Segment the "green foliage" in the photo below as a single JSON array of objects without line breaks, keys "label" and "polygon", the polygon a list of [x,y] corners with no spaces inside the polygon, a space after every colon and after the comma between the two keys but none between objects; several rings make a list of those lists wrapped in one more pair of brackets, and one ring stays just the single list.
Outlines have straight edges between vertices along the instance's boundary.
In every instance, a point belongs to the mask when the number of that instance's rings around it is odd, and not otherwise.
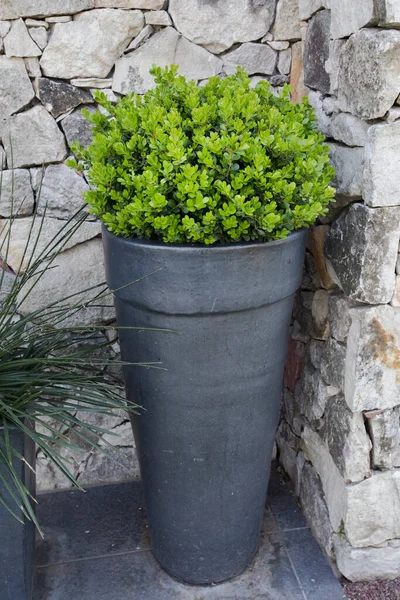
[{"label": "green foliage", "polygon": [[203,87],[176,74],[178,69],[175,65],[165,69],[153,67],[151,71],[158,85],[143,96],[131,94],[112,104],[101,91],[96,94],[96,100],[105,111],[94,113],[84,112],[94,131],[93,141],[87,150],[76,144],[73,149],[80,162],[70,161],[70,167],[88,170],[88,177],[93,189],[85,194],[91,212],[99,217],[111,231],[118,235],[159,240],[169,243],[196,243],[209,244],[239,241],[266,241],[284,238],[293,230],[311,225],[319,215],[324,215],[335,191],[328,185],[334,173],[328,159],[329,147],[323,143],[323,136],[317,132],[313,110],[306,100],[296,106],[290,102],[288,85],[276,98],[267,81],[261,81],[251,90],[249,76],[240,67],[235,74],[224,79],[213,77]]},{"label": "green foliage", "polygon": [[[121,415],[121,410],[136,411],[136,405],[125,406],[123,385],[105,371],[110,362],[110,342],[105,341],[98,331],[116,327],[70,325],[82,309],[89,310],[91,306],[108,305],[112,302],[112,293],[107,291],[105,283],[85,290],[26,314],[21,307],[26,298],[49,270],[55,267],[58,256],[85,219],[81,211],[63,225],[55,236],[45,246],[39,242],[45,222],[45,210],[43,217],[33,216],[31,229],[21,256],[21,264],[27,265],[14,275],[6,266],[10,248],[13,225],[13,218],[1,229],[0,252],[0,376],[0,485],[5,492],[0,494],[0,507],[4,506],[19,520],[23,516],[37,523],[29,492],[19,477],[16,467],[17,461],[26,460],[10,442],[10,427],[15,427],[30,437],[49,460],[75,485],[79,487],[64,452],[66,448],[85,451],[96,448],[107,454],[109,449],[98,445],[99,438],[105,433],[112,433],[94,424],[93,413]],[[68,431],[74,427],[74,444],[69,440]],[[113,360],[112,365],[129,365],[120,361]],[[153,364],[147,363],[142,366],[157,367]]]}]

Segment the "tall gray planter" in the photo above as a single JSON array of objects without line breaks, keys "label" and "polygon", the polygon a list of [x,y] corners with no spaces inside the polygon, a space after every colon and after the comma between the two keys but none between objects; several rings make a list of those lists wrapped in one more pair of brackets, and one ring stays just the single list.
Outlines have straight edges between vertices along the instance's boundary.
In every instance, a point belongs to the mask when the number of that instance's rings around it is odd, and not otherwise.
[{"label": "tall gray planter", "polygon": [[152,548],[160,564],[172,575],[189,583],[204,584],[223,581],[240,573],[250,564],[257,550],[266,496],[273,445],[279,414],[282,381],[293,298],[301,280],[305,241],[305,231],[296,232],[284,240],[267,243],[221,245],[212,247],[164,244],[116,237],[103,228],[107,282],[115,293],[115,304],[119,326],[172,329],[180,333],[120,330],[122,358],[128,361],[160,361],[166,370],[129,367],[124,370],[128,400],[142,406],[144,410],[132,419],[145,491]]},{"label": "tall gray planter", "polygon": [[[27,519],[24,524],[20,522],[8,512],[0,502],[0,600],[31,600],[33,592],[33,585],[35,561],[35,525]],[[35,466],[35,443],[19,429],[14,427],[8,427],[10,443],[29,463],[34,468]],[[30,491],[33,497],[35,494],[35,475],[20,459],[15,459],[15,468],[21,480]],[[0,494],[12,503],[5,485],[0,478]],[[0,446],[4,452],[4,429],[0,426]],[[0,473],[5,474],[0,465]],[[19,515],[23,520],[23,515],[20,511]],[[11,507],[15,509],[15,503]]]}]

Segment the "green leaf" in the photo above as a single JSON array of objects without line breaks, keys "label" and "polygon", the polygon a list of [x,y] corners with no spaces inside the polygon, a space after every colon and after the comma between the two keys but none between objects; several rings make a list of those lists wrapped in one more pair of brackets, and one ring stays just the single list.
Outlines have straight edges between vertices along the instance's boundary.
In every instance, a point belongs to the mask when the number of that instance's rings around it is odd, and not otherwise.
[{"label": "green leaf", "polygon": [[[95,97],[105,113],[85,112],[93,131],[93,141],[87,149],[72,146],[77,160],[68,162],[71,168],[85,170],[92,188],[85,196],[91,212],[100,217],[107,227],[117,235],[159,240],[169,243],[201,243],[207,245],[241,240],[266,241],[283,238],[295,229],[313,224],[319,216],[324,215],[335,194],[329,185],[335,172],[329,162],[329,149],[318,130],[314,110],[306,99],[297,105],[290,102],[290,88],[286,85],[278,96],[273,95],[269,82],[261,81],[251,90],[249,77],[242,68],[225,78],[213,77],[201,87],[179,75],[177,65],[161,68],[153,65],[151,71],[157,85],[142,96],[131,94],[121,98],[113,106],[100,91]],[[231,216],[236,217],[236,226],[229,226]],[[209,213],[215,216],[213,220],[203,217]]]}]

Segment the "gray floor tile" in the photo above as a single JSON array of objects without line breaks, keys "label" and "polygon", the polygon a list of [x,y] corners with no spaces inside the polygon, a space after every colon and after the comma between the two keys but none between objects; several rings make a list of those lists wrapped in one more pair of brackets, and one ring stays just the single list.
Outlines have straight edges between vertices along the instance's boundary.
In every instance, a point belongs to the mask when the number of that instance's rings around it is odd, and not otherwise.
[{"label": "gray floor tile", "polygon": [[161,569],[149,551],[80,561],[38,569],[35,600],[305,600],[292,569],[279,534],[264,535],[259,553],[253,566],[241,576],[232,581],[216,586],[207,587],[187,586],[174,580]]},{"label": "gray floor tile", "polygon": [[309,529],[294,531],[287,531],[283,534],[285,543],[289,556],[307,600],[341,600],[345,598],[344,592],[340,584],[328,562],[317,543],[313,537]]},{"label": "gray floor tile", "polygon": [[276,520],[278,525],[281,530],[288,530],[308,527],[307,523],[289,483],[284,479],[276,469],[272,469],[268,491],[267,504],[271,510]]},{"label": "gray floor tile", "polygon": [[217,586],[207,587],[187,586],[172,579],[159,566],[150,551],[141,484],[136,482],[90,488],[85,494],[74,491],[52,493],[40,496],[38,515],[46,534],[45,540],[38,543],[39,564],[44,565],[38,569],[34,600],[323,600],[340,600],[344,597],[341,588],[320,549],[312,537],[295,499],[285,481],[275,471],[272,476],[260,543],[260,550],[253,565],[246,573],[232,581]]},{"label": "gray floor tile", "polygon": [[45,534],[44,540],[38,540],[37,555],[38,565],[57,563],[69,560],[146,549],[150,548],[147,538],[147,526],[141,482],[130,482],[89,488],[85,493],[75,490],[39,495],[37,515]]},{"label": "gray floor tile", "polygon": [[270,534],[273,533],[277,533],[281,531],[280,527],[278,523],[269,506],[267,505],[265,510],[263,522],[262,533]]}]

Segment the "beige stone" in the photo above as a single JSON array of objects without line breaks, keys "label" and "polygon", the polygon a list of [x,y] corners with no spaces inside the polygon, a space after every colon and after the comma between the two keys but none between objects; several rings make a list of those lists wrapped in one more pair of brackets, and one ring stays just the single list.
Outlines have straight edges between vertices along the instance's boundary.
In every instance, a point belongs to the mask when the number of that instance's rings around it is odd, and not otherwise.
[{"label": "beige stone", "polygon": [[400,70],[398,66],[400,62],[400,31],[394,30],[381,30],[374,28],[364,28],[351,36],[341,49],[339,61],[338,96],[338,106],[344,112],[349,112],[362,119],[372,119],[383,117],[396,101],[400,87]]},{"label": "beige stone", "polygon": [[372,449],[372,461],[374,468],[384,470],[400,467],[400,438],[399,434],[400,428],[400,406],[397,406],[392,409],[371,411],[364,413],[365,418],[367,419],[368,427],[373,444]]},{"label": "beige stone", "polygon": [[53,15],[66,15],[80,12],[94,7],[94,0],[1,0],[0,5],[0,19],[16,19],[20,17],[41,17]]},{"label": "beige stone", "polygon": [[178,31],[191,41],[202,46],[215,53],[220,53],[229,48],[235,43],[259,40],[268,32],[274,18],[276,0],[263,0],[256,2],[249,0],[230,0],[228,9],[224,2],[203,2],[203,0],[170,0],[168,10]]},{"label": "beige stone", "polygon": [[55,16],[46,18],[46,22],[47,22],[51,25],[59,23],[66,23],[72,21],[72,17],[68,15],[62,15],[60,16]]},{"label": "beige stone", "polygon": [[[2,171],[0,178],[0,217],[9,217],[14,214],[20,217],[33,214],[34,205],[34,199],[29,170],[25,169],[15,169],[7,171]],[[0,253],[4,257],[5,250],[4,247]]]},{"label": "beige stone", "polygon": [[[99,236],[101,229],[99,222],[87,222],[79,226],[64,246],[60,239],[64,235],[59,233],[65,225],[64,222],[48,217],[36,217],[34,221],[29,217],[16,219],[12,224],[11,231],[11,235],[8,237],[9,223],[6,219],[0,219],[0,243],[3,243],[7,236],[9,240],[9,250],[7,258],[7,264],[12,268],[14,272],[25,271],[31,258],[35,259],[38,258],[52,240],[54,240],[54,247],[59,248],[63,247],[66,250],[93,238]],[[65,231],[71,231],[71,226],[68,225]],[[30,238],[27,248],[26,247],[29,236]]]},{"label": "beige stone", "polygon": [[344,0],[330,0],[331,8],[331,37],[335,39],[347,37],[354,33],[358,32],[361,28],[377,24],[378,20],[375,5],[375,0],[363,0],[359,2]]},{"label": "beige stone", "polygon": [[335,285],[327,270],[324,249],[325,238],[329,230],[329,226],[323,225],[321,226],[316,226],[311,229],[310,230],[308,238],[308,246],[314,258],[315,264],[323,287],[327,290],[332,289]]},{"label": "beige stone", "polygon": [[325,253],[329,263],[330,272],[348,297],[356,301],[371,304],[385,304],[391,301],[394,292],[395,280],[395,270],[398,253],[398,247],[400,232],[400,207],[392,207],[372,208],[360,203],[355,203],[334,222],[327,236],[325,246]]},{"label": "beige stone", "polygon": [[289,48],[290,49],[283,50],[279,52],[278,63],[278,69],[279,73],[285,75],[290,73],[291,65],[291,49]]},{"label": "beige stone", "polygon": [[322,8],[330,8],[330,4],[331,4],[330,0],[299,0],[299,17],[303,20],[307,20],[315,14],[319,10]]},{"label": "beige stone", "polygon": [[291,95],[292,102],[297,103],[301,102],[304,97],[307,96],[308,90],[304,83],[303,49],[305,43],[301,42],[297,42],[292,45],[292,55],[290,77],[290,85],[292,90]]},{"label": "beige stone", "polygon": [[146,25],[163,26],[168,26],[172,25],[171,19],[167,11],[159,10],[161,11],[150,11],[145,13],[145,21]]},{"label": "beige stone", "polygon": [[59,219],[69,219],[84,205],[86,213],[87,208],[84,202],[83,194],[89,190],[89,186],[81,175],[72,170],[64,164],[48,165],[45,172],[41,188],[40,198],[38,204],[38,214],[43,214],[44,210],[47,217],[53,217]]},{"label": "beige stone", "polygon": [[342,49],[346,42],[346,40],[341,39],[337,40],[331,40],[329,43],[329,54],[328,58],[325,63],[325,69],[329,76],[330,82],[330,93],[337,95],[339,84],[339,76],[340,60],[340,56]]},{"label": "beige stone", "polygon": [[346,507],[347,493],[345,484],[343,478],[333,460],[326,445],[317,433],[312,430],[307,424],[302,434],[303,448],[306,457],[312,464],[320,478],[328,509],[329,517],[333,531],[338,531],[341,526],[346,514]]},{"label": "beige stone", "polygon": [[94,0],[95,4],[95,8],[113,8],[132,9],[155,10],[161,10],[164,6],[166,0]]},{"label": "beige stone", "polygon": [[276,11],[275,21],[272,30],[275,40],[301,40],[299,10],[299,0],[278,0]]},{"label": "beige stone", "polygon": [[140,46],[143,42],[147,40],[154,31],[153,27],[149,25],[146,25],[134,39],[129,45],[125,52],[126,53],[130,52],[134,50]]},{"label": "beige stone", "polygon": [[385,544],[378,547],[354,548],[350,545],[343,535],[335,535],[334,542],[335,555],[338,568],[343,575],[351,581],[381,580],[392,579],[400,576],[400,547],[399,540],[393,540]]},{"label": "beige stone", "polygon": [[274,72],[278,56],[276,51],[272,49],[269,45],[253,43],[244,43],[236,49],[225,54],[223,58],[223,68],[226,74],[233,74],[239,66],[243,67],[248,74],[252,75],[256,73],[260,73],[272,75]]},{"label": "beige stone", "polygon": [[42,74],[41,75],[41,71],[39,61],[37,57],[33,57],[29,58],[25,58],[24,61],[25,66],[28,74],[30,78],[40,78]]},{"label": "beige stone", "polygon": [[357,308],[349,310],[352,321],[348,337],[346,360],[345,383],[345,396],[349,408],[354,411],[369,411],[377,409],[391,409],[399,404],[400,390],[400,309],[385,305],[366,308]]},{"label": "beige stone", "polygon": [[351,323],[350,309],[355,307],[355,303],[350,300],[342,293],[330,294],[329,301],[329,322],[331,335],[340,342],[345,342],[347,339],[348,333],[350,329]]},{"label": "beige stone", "polygon": [[378,8],[379,25],[385,27],[400,27],[400,5],[398,0],[379,0],[377,8]]},{"label": "beige stone", "polygon": [[4,39],[4,47],[6,56],[11,57],[29,57],[40,56],[42,53],[40,49],[29,34],[25,24],[21,18],[12,23],[11,29]]},{"label": "beige stone", "polygon": [[23,59],[19,58],[10,58],[0,55],[0,119],[4,119],[28,105],[35,95],[25,67]]},{"label": "beige stone", "polygon": [[90,457],[84,469],[81,473],[78,479],[82,485],[92,484],[107,483],[118,481],[127,481],[140,478],[140,470],[136,451],[134,447],[126,447],[121,449],[109,450],[107,454],[97,453],[93,453]]},{"label": "beige stone", "polygon": [[102,78],[107,77],[115,62],[142,28],[144,23],[144,17],[142,11],[131,11],[107,9],[99,9],[81,13],[71,22],[57,24],[40,61],[42,70],[45,76],[66,79],[92,77]]},{"label": "beige stone", "polygon": [[14,115],[4,122],[0,122],[0,132],[10,166],[12,161],[13,167],[19,167],[39,165],[65,160],[67,154],[67,150],[64,137],[55,120],[42,105],[37,105],[25,112]]},{"label": "beige stone", "polygon": [[[69,306],[73,309],[67,318],[62,321],[62,326],[81,326],[108,322],[116,319],[111,294],[101,300],[101,304],[98,299],[94,305],[90,301],[101,289],[106,291],[102,243],[100,239],[90,239],[71,248],[59,254],[52,264],[52,269],[46,271],[27,297],[22,301],[24,290],[22,290],[18,298],[20,314],[25,315],[35,310],[45,309],[56,302],[60,302],[62,306]],[[86,223],[87,226],[95,227],[97,223]],[[82,307],[76,311],[77,306]],[[99,286],[95,290],[93,286]]]},{"label": "beige stone", "polygon": [[112,88],[114,92],[125,94],[131,92],[143,94],[154,86],[154,79],[149,70],[153,64],[163,67],[173,63],[178,64],[180,73],[191,79],[200,80],[220,73],[222,69],[222,61],[218,58],[203,48],[194,44],[182,36],[172,27],[167,27],[158,32],[137,49],[116,62]]},{"label": "beige stone", "polygon": [[48,39],[48,35],[47,31],[45,27],[32,27],[29,29],[29,33],[31,37],[39,48],[42,50],[46,47]]},{"label": "beige stone", "polygon": [[[364,419],[361,412],[352,412],[348,407],[342,395],[337,395],[328,402],[326,408],[320,434],[327,446],[335,464],[338,468],[346,484],[361,482],[371,476],[370,454],[372,445],[366,430]],[[325,358],[323,356],[321,366]]]},{"label": "beige stone", "polygon": [[346,197],[353,200],[362,198],[363,188],[364,148],[360,147],[348,147],[341,144],[330,142],[330,160],[335,169],[335,175],[333,184],[336,189],[337,195]]},{"label": "beige stone", "polygon": [[400,205],[400,188],[399,184],[400,162],[400,120],[390,124],[382,124],[371,126],[368,130],[368,135],[365,156],[363,189],[365,203],[369,206],[373,207],[396,206]]},{"label": "beige stone", "polygon": [[112,78],[77,78],[71,80],[71,84],[77,87],[91,88],[100,89],[106,88],[110,88],[112,84]]},{"label": "beige stone", "polygon": [[400,471],[388,471],[386,472],[375,472],[373,476],[358,484],[347,487],[347,509],[344,521],[344,530],[349,543],[354,547],[364,547],[375,546],[396,538],[400,538]]},{"label": "beige stone", "polygon": [[367,144],[369,127],[368,123],[348,113],[339,113],[332,118],[330,131],[333,138],[338,141],[350,146],[364,146]]},{"label": "beige stone", "polygon": [[43,27],[47,29],[49,28],[49,24],[48,22],[44,20],[32,19],[29,18],[25,20],[25,23],[27,27]]},{"label": "beige stone", "polygon": [[391,303],[391,305],[397,308],[400,307],[400,275],[398,274],[397,273],[396,279],[395,288]]},{"label": "beige stone", "polygon": [[287,50],[291,44],[287,41],[272,41],[272,37],[271,40],[267,40],[263,38],[262,43],[266,43],[273,49],[279,51]]},{"label": "beige stone", "polygon": [[298,455],[298,467],[301,473],[298,475],[299,483],[299,498],[302,506],[303,512],[311,528],[312,533],[320,545],[328,556],[332,556],[332,527],[329,518],[328,510],[320,479],[311,464],[307,462],[301,467],[302,458]]}]

